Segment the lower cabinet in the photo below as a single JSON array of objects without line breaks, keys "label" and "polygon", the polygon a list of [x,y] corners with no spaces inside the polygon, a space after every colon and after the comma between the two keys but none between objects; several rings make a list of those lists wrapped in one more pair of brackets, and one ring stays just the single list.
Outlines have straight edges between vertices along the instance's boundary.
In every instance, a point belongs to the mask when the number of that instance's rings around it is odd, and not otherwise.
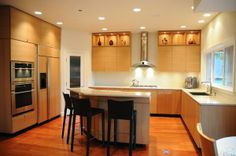
[{"label": "lower cabinet", "polygon": [[181,115],[183,120],[190,133],[198,147],[200,147],[200,144],[199,135],[197,131],[196,125],[200,122],[200,108],[199,104],[190,97],[190,96],[183,92],[182,94],[182,98]]},{"label": "lower cabinet", "polygon": [[156,91],[156,113],[159,114],[174,114],[178,115],[180,114],[181,104],[181,90],[171,90],[161,89]]},{"label": "lower cabinet", "polygon": [[21,115],[16,116],[12,118],[12,123],[13,121],[12,127],[13,125],[12,129],[12,133],[14,133],[21,130],[31,126],[35,124],[36,124],[37,120],[36,111],[32,111],[25,113]]}]

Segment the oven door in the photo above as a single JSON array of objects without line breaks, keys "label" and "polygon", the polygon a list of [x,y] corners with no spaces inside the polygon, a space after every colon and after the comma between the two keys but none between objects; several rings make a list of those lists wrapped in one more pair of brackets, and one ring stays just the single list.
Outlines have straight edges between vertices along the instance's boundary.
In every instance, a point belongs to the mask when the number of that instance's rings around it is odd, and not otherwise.
[{"label": "oven door", "polygon": [[13,93],[11,94],[12,98],[12,115],[16,115],[27,111],[33,110],[35,105],[35,96],[36,98],[35,90],[33,88],[33,83],[26,83],[24,84],[20,83],[22,84],[16,84],[14,85],[15,90],[11,92]]},{"label": "oven door", "polygon": [[11,64],[11,78],[12,82],[27,81],[32,81],[34,77],[34,63],[30,62],[26,62],[12,61]]}]

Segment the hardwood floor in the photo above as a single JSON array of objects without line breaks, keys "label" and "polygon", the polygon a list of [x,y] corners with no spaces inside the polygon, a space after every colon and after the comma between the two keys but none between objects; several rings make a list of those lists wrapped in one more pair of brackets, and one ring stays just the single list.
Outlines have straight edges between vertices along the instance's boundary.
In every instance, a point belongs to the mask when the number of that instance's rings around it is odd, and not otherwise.
[{"label": "hardwood floor", "polygon": [[[79,134],[79,126],[77,126],[75,138],[74,152],[70,152],[70,146],[66,142],[66,137],[63,139],[61,139],[61,128],[62,118],[58,118],[45,124],[27,131],[26,132],[13,137],[0,137],[0,156],[71,156],[75,155],[83,156],[86,152],[86,137]],[[150,117],[150,144],[147,146],[138,146],[133,152],[133,156],[160,156],[164,155],[177,156],[200,156],[199,151],[195,149],[195,148],[185,128],[180,118],[156,117]],[[90,149],[90,156],[106,156],[106,147],[103,147],[100,143],[96,141],[92,141]],[[114,156],[128,155],[128,145],[121,145],[117,147],[111,146],[111,155]]]}]

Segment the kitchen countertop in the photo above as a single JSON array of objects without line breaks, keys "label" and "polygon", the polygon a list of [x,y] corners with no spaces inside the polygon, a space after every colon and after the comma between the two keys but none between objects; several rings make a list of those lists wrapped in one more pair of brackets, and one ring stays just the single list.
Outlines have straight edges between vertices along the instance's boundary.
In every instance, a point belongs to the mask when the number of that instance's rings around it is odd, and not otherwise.
[{"label": "kitchen countertop", "polygon": [[151,97],[151,93],[149,92],[137,92],[135,91],[131,92],[121,91],[113,90],[115,91],[107,90],[99,90],[88,88],[75,88],[71,89],[67,89],[73,92],[76,92],[84,95],[93,96],[103,96],[120,97],[128,97],[141,98],[139,97],[144,98],[149,98]]},{"label": "kitchen countertop", "polygon": [[[90,86],[92,87],[101,89],[105,88],[112,89],[112,88],[117,89],[134,89],[151,90],[157,90],[161,89],[174,90],[181,90],[187,94],[198,103],[201,105],[206,105],[223,106],[236,106],[236,100],[232,98],[228,98],[222,95],[210,96],[193,95],[188,92],[205,92],[205,90],[199,88],[193,89],[178,88],[164,87],[140,87],[122,86]],[[141,93],[140,91],[139,93]]]}]

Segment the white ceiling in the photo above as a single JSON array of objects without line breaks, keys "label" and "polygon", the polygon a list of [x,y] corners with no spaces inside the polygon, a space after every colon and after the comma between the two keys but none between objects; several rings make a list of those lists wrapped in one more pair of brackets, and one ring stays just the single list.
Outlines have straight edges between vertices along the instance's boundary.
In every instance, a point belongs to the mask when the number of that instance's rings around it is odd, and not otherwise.
[{"label": "white ceiling", "polygon": [[[203,13],[195,12],[191,9],[193,2],[192,0],[0,0],[0,3],[3,4],[11,5],[24,11],[30,14],[34,15],[34,11],[41,11],[44,13],[38,17],[44,20],[54,24],[58,21],[62,21],[64,23],[61,27],[80,30],[80,31],[97,32],[101,32],[101,28],[106,27],[108,28],[108,31],[128,31],[137,32],[142,31],[138,28],[141,26],[145,26],[147,31],[153,32],[159,30],[179,30],[181,25],[185,25],[188,27],[185,29],[200,29],[210,21],[216,14],[215,12],[211,17],[203,17]],[[135,7],[139,7],[143,10],[139,13],[135,13],[131,10]],[[97,18],[100,16],[105,16],[107,20],[103,21],[99,21]],[[206,21],[205,23],[199,24],[198,20],[202,19]],[[84,11],[81,12],[77,11],[80,9]]]}]

